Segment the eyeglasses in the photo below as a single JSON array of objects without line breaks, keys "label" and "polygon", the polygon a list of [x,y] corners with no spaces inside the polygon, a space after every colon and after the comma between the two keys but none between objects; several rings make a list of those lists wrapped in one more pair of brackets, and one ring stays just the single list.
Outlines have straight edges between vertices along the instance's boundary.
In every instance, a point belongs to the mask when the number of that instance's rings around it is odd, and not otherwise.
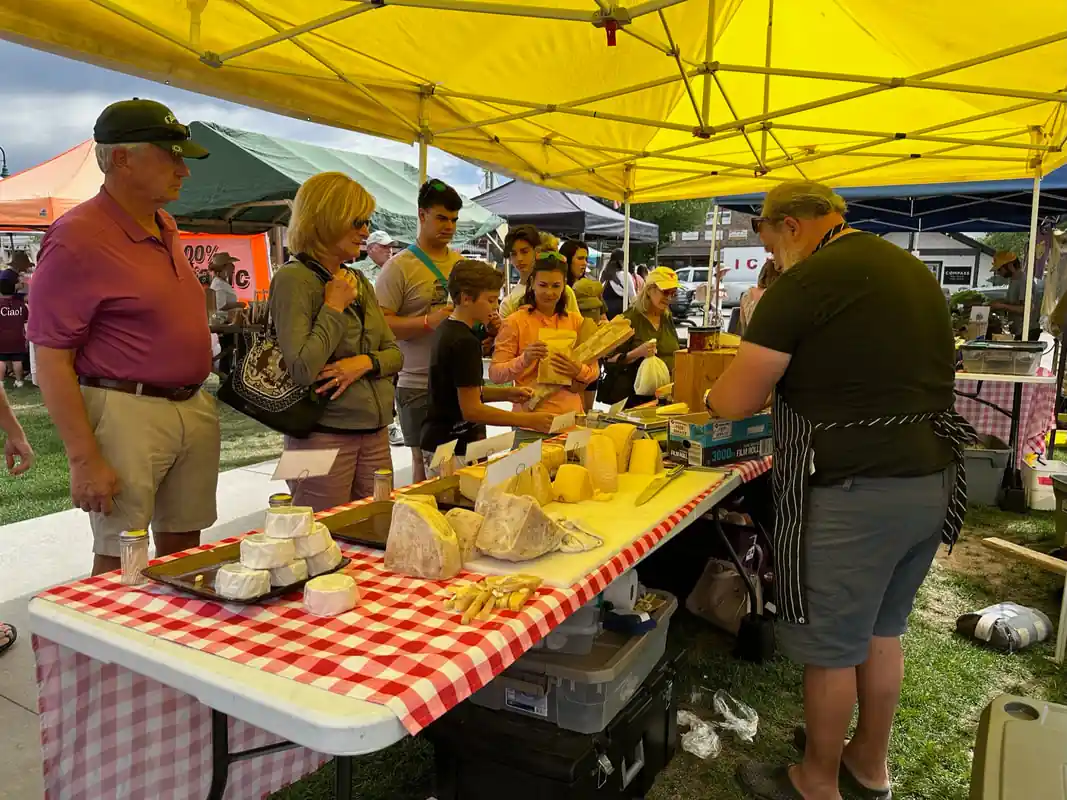
[{"label": "eyeglasses", "polygon": [[536,260],[543,260],[554,259],[564,263],[566,260],[564,256],[556,251],[550,250],[537,253]]},{"label": "eyeglasses", "polygon": [[751,220],[751,224],[752,230],[754,234],[759,235],[762,225],[769,220],[767,217],[753,217]]},{"label": "eyeglasses", "polygon": [[371,224],[371,220],[369,219],[354,219],[352,222],[352,228],[358,230],[364,228],[369,228]]}]

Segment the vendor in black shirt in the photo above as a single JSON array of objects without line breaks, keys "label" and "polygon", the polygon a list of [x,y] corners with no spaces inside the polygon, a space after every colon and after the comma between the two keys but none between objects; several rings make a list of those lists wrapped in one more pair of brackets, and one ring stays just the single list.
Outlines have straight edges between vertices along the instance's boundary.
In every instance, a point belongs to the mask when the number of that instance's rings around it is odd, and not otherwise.
[{"label": "vendor in black shirt", "polygon": [[[807,181],[790,181],[771,188],[754,227],[784,272],[757,304],[737,356],[704,398],[713,416],[740,419],[762,409],[773,390],[775,524],[774,541],[778,647],[804,667],[805,722],[802,763],[789,767],[743,764],[738,775],[751,796],[762,798],[836,798],[840,789],[865,797],[890,797],[887,751],[903,674],[901,639],[917,592],[941,543],[953,543],[965,512],[965,487],[956,481],[962,474],[962,447],[974,432],[953,410],[954,351],[950,317],[939,285],[925,265],[905,250],[877,236],[850,228],[844,218],[845,202],[827,186]],[[845,745],[858,695],[859,715],[855,733]]]},{"label": "vendor in black shirt", "polygon": [[429,371],[429,412],[421,430],[420,444],[427,469],[437,447],[457,439],[456,455],[465,455],[467,443],[485,438],[487,425],[515,426],[548,432],[554,414],[543,412],[520,413],[498,409],[486,404],[494,402],[522,403],[532,395],[532,389],[515,387],[483,387],[482,343],[472,329],[479,323],[487,324],[496,312],[504,276],[489,264],[474,260],[461,260],[454,265],[448,279],[448,291],[454,305],[453,314],[438,327],[432,347]]}]

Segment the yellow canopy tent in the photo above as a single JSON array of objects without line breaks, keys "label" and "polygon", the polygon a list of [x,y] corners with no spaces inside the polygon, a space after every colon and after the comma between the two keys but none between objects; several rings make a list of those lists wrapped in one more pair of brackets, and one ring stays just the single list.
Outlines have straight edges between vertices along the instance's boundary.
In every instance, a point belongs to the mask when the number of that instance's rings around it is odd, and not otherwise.
[{"label": "yellow canopy tent", "polygon": [[463,158],[536,183],[634,202],[761,191],[783,179],[805,177],[838,185],[897,184],[1038,176],[1067,161],[1067,3],[1063,0],[892,0],[316,0],[0,0],[0,36],[16,42],[288,115],[423,145],[429,143]]}]

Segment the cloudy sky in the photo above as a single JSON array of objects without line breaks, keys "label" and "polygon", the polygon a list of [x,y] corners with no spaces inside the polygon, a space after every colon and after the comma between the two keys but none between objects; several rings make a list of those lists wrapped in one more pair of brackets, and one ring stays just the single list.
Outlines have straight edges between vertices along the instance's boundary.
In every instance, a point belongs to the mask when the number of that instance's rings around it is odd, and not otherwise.
[{"label": "cloudy sky", "polygon": [[[6,151],[8,167],[12,173],[38,164],[89,138],[98,112],[111,102],[136,96],[166,103],[183,123],[200,120],[311,143],[417,163],[417,151],[414,147],[357,133],[325,127],[234,104],[0,41],[0,74],[6,77],[0,84],[0,146]],[[477,195],[481,170],[431,147],[428,166],[430,174],[451,183],[468,196]]]}]

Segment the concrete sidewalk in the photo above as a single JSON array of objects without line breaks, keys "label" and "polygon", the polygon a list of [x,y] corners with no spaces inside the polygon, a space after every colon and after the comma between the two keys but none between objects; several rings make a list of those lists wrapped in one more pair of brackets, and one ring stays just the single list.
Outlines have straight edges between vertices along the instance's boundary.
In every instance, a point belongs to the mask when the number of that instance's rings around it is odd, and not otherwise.
[{"label": "concrete sidewalk", "polygon": [[[0,527],[0,620],[15,625],[19,632],[18,642],[0,658],[0,782],[0,800],[31,800],[43,797],[35,670],[28,613],[28,601],[43,589],[87,575],[92,565],[92,538],[87,515],[76,509]],[[205,543],[262,527],[264,511],[270,494],[288,490],[285,483],[270,480],[277,463],[272,461],[220,473],[218,488],[218,523],[201,536]],[[395,486],[411,483],[410,450],[402,447],[392,447]]]}]

